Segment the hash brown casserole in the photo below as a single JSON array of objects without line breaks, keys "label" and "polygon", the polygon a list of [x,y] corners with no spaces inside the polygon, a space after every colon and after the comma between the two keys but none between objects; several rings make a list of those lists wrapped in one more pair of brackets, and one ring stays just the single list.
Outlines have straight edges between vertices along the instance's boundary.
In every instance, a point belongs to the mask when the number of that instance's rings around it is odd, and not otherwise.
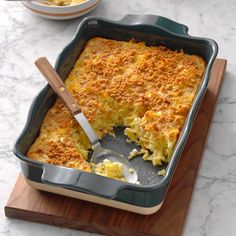
[{"label": "hash brown casserole", "polygon": [[[106,134],[114,134],[113,127],[118,126],[124,126],[129,141],[140,145],[141,150],[134,155],[143,154],[143,159],[152,161],[153,165],[160,165],[164,162],[169,162],[174,148],[191,105],[205,70],[205,62],[200,56],[186,54],[182,51],[174,51],[162,46],[146,46],[144,42],[137,43],[134,39],[128,42],[111,40],[97,37],[89,40],[65,82],[66,87],[73,95],[91,124],[96,134],[101,138]],[[47,163],[94,172],[93,167],[86,161],[88,157],[88,151],[91,147],[89,140],[60,99],[57,99],[46,115],[38,137],[31,147],[27,154],[29,158]]]}]

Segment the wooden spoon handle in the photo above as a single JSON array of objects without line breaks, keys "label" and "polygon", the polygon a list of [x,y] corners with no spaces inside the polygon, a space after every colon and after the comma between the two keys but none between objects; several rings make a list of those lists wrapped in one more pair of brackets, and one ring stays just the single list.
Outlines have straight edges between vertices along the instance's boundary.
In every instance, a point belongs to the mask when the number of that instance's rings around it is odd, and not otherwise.
[{"label": "wooden spoon handle", "polygon": [[45,78],[48,82],[52,88],[56,93],[63,101],[64,103],[72,114],[75,115],[81,112],[81,110],[75,99],[73,97],[65,87],[64,83],[63,82],[57,73],[53,68],[50,63],[47,59],[46,57],[39,57],[35,62],[35,64],[41,73]]}]

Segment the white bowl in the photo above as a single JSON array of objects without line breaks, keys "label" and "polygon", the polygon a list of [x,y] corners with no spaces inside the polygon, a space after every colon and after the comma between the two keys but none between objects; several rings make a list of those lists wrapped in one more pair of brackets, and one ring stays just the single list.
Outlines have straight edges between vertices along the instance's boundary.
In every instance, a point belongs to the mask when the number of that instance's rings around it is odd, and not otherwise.
[{"label": "white bowl", "polygon": [[50,19],[58,20],[62,20],[75,18],[83,15],[93,10],[99,4],[101,0],[87,0],[79,4],[68,6],[54,6],[43,4],[39,2],[29,1],[22,1],[22,3],[27,9],[36,14],[42,17]]}]

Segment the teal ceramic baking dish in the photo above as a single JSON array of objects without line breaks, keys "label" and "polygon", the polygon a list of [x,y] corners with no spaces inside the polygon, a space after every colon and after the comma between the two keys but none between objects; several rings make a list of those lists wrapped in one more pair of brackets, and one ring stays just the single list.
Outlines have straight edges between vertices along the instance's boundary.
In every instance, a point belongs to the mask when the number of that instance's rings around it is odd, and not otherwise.
[{"label": "teal ceramic baking dish", "polygon": [[[83,49],[88,39],[98,36],[111,39],[127,41],[134,37],[137,41],[143,41],[148,45],[163,45],[174,50],[178,50],[183,49],[186,53],[199,55],[205,59],[207,66],[200,86],[188,115],[180,136],[176,145],[170,162],[166,167],[166,174],[163,178],[157,175],[158,167],[153,167],[150,162],[143,162],[140,156],[132,160],[133,164],[138,171],[141,184],[137,185],[115,180],[78,170],[51,165],[29,159],[26,155],[28,150],[37,137],[44,118],[48,110],[55,101],[56,96],[49,86],[45,87],[34,100],[31,106],[26,124],[14,147],[14,153],[20,161],[22,171],[28,183],[35,188],[98,203],[131,211],[143,214],[151,214],[159,209],[163,201],[172,177],[190,132],[197,112],[206,91],[209,80],[212,67],[217,54],[218,48],[216,43],[210,39],[195,37],[188,35],[188,28],[184,25],[160,16],[150,15],[128,15],[119,21],[113,21],[98,17],[88,17],[81,22],[72,41],[65,47],[59,55],[54,67],[64,81],[70,72]],[[115,142],[109,147],[115,149],[126,156],[133,147],[126,145],[121,145],[123,139],[122,132],[122,128],[117,128],[117,136],[120,142]]]}]

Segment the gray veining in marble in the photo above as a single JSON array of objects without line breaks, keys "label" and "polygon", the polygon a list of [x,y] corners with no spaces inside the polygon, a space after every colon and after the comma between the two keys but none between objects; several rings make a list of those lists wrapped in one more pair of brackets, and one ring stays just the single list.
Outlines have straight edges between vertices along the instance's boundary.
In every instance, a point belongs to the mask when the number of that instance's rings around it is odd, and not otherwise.
[{"label": "gray veining in marble", "polygon": [[[162,15],[183,23],[189,26],[189,34],[207,37],[215,39],[219,45],[219,57],[228,59],[227,72],[213,122],[205,154],[201,166],[189,213],[184,232],[185,236],[209,236],[232,236],[236,235],[236,119],[236,5],[236,0],[230,0],[223,1],[217,0],[200,0],[196,1],[190,0],[144,0],[103,0],[97,9],[89,14],[106,17],[111,19],[118,20],[127,14],[153,14]],[[43,19],[28,12],[20,3],[0,1],[0,159],[1,163],[0,168],[0,235],[7,236],[26,236],[30,235],[39,236],[82,235],[87,236],[92,234],[83,232],[5,218],[3,208],[8,198],[19,172],[19,163],[13,156],[11,149],[14,142],[25,122],[30,104],[33,98],[45,84],[33,64],[34,60],[40,56],[47,56],[51,62],[55,62],[56,56],[72,37],[81,18],[72,20],[59,22]]]}]

